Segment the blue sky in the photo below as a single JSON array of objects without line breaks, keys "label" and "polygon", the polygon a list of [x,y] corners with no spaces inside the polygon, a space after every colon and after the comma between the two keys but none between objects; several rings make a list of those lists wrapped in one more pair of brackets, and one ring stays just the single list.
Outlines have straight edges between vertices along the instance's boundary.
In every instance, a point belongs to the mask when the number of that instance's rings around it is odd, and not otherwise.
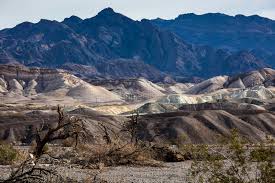
[{"label": "blue sky", "polygon": [[174,18],[179,14],[188,13],[193,13],[200,14],[212,12],[219,12],[231,15],[241,14],[248,15],[252,15],[256,14],[273,19],[275,19],[275,0],[107,0],[32,0],[0,0],[0,29],[14,26],[19,23],[26,21],[34,22],[38,22],[40,19],[61,20],[72,15],[76,15],[82,18],[91,17],[95,15],[101,10],[107,7],[111,7],[116,11],[128,16],[134,19],[139,20],[143,18],[157,18],[157,17],[169,19]]}]

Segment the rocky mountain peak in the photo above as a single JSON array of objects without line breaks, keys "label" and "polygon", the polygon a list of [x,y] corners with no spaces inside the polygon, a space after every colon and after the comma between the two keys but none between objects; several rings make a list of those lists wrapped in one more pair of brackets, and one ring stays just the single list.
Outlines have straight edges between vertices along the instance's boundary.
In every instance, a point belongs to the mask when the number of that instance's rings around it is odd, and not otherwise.
[{"label": "rocky mountain peak", "polygon": [[65,18],[62,23],[68,24],[66,23],[70,24],[72,23],[73,24],[77,24],[81,22],[83,20],[79,17],[74,15],[68,18]]},{"label": "rocky mountain peak", "polygon": [[[89,77],[95,73],[97,77],[115,76],[130,77],[144,76],[148,79],[156,80],[160,80],[160,76],[169,75],[174,76],[174,78],[185,77],[210,77],[218,75],[239,73],[266,67],[258,57],[253,55],[237,55],[234,50],[227,51],[223,48],[217,49],[210,46],[204,46],[193,44],[189,44],[188,38],[199,40],[194,36],[182,37],[168,30],[155,25],[149,20],[135,21],[121,14],[117,13],[112,8],[106,8],[100,12],[94,17],[84,20],[75,16],[68,18],[61,22],[46,20],[42,19],[39,23],[22,25],[5,31],[0,31],[0,64],[19,63],[28,66],[35,66],[55,68],[60,68],[68,63],[77,65],[90,66],[91,70],[88,69]],[[190,23],[194,15],[198,18],[210,16],[221,20],[225,15],[212,14],[199,16],[194,14],[191,14],[184,19],[185,25]],[[206,26],[210,22],[202,21],[198,21],[200,26]],[[83,75],[83,72],[77,73],[77,69],[72,72]],[[183,34],[186,29],[179,29]],[[214,32],[217,26],[212,26]],[[187,26],[192,28],[193,24]],[[196,24],[197,19],[193,19]]]},{"label": "rocky mountain peak", "polygon": [[107,8],[106,8],[99,12],[98,15],[112,15],[117,13],[111,8],[109,7]]}]

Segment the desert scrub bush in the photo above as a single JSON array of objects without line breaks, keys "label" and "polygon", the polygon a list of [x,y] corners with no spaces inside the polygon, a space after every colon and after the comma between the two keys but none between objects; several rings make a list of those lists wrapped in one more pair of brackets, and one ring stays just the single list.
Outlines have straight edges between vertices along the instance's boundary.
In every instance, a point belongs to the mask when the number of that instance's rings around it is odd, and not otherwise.
[{"label": "desert scrub bush", "polygon": [[[184,144],[179,147],[180,152],[182,153],[185,158],[185,160],[196,160],[194,161],[202,160],[210,158],[210,156],[209,151],[208,153],[210,147],[208,145],[202,144],[194,145],[196,144]],[[212,155],[214,156],[213,153]]]},{"label": "desert scrub bush", "polygon": [[[101,122],[98,123],[98,127],[102,132],[102,137],[104,144],[93,145],[93,148],[89,148],[88,152],[90,156],[88,162],[93,165],[94,164],[100,164],[105,166],[128,165],[158,166],[161,166],[161,162],[165,161],[174,162],[183,160],[180,153],[176,152],[174,149],[167,145],[163,144],[157,144],[152,142],[140,140],[138,131],[140,130],[139,115],[138,111],[129,116],[129,120],[123,123],[120,131],[116,133],[111,129]],[[183,139],[179,139],[183,141]]]},{"label": "desert scrub bush", "polygon": [[89,158],[88,162],[93,165],[95,164],[107,166],[124,165],[134,164],[135,165],[141,165],[156,166],[157,162],[153,159],[152,154],[152,148],[150,145],[143,142],[139,140],[137,132],[138,132],[139,122],[139,113],[133,114],[129,117],[131,118],[123,124],[121,130],[117,133],[103,123],[98,121],[98,126],[102,133],[102,138],[104,143],[94,145],[82,148],[85,152],[89,154]]},{"label": "desert scrub bush", "polygon": [[62,142],[63,147],[73,147],[75,144],[75,140],[72,138],[67,138],[69,139],[64,139]]},{"label": "desert scrub bush", "polygon": [[110,144],[103,144],[89,145],[79,146],[77,150],[78,151],[78,155],[73,163],[80,164],[89,168],[99,168],[112,166],[123,165],[129,165],[152,166],[160,166],[161,164],[160,162],[153,159],[150,151],[147,147],[140,144],[139,145],[132,143],[114,143]]},{"label": "desert scrub bush", "polygon": [[17,150],[12,147],[14,146],[4,143],[0,143],[0,164],[3,165],[7,165],[11,164],[16,160],[18,156],[18,152]]},{"label": "desert scrub bush", "polygon": [[275,152],[274,147],[270,144],[273,144],[273,140],[269,140],[267,141],[269,145],[260,144],[259,146],[252,150],[251,154],[250,155],[250,159],[252,162],[256,162],[256,170],[257,168],[258,172],[256,172],[256,181],[259,182],[264,183],[268,183],[275,182],[275,171],[274,166],[275,156]]},{"label": "desert scrub bush", "polygon": [[190,171],[190,182],[196,182],[225,183],[252,183],[256,182],[261,183],[274,183],[274,144],[268,140],[264,143],[260,144],[251,144],[247,142],[241,138],[236,130],[232,130],[231,136],[229,142],[226,144],[218,146],[208,146],[198,151],[199,158],[194,158]]}]

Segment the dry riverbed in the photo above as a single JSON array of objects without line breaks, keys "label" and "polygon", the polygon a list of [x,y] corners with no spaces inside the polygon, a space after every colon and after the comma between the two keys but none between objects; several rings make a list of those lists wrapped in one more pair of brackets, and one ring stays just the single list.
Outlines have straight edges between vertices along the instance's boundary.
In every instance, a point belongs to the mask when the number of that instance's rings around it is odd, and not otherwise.
[{"label": "dry riverbed", "polygon": [[[109,183],[127,183],[131,182],[136,183],[163,183],[167,182],[180,183],[187,181],[187,172],[191,165],[191,161],[184,161],[186,162],[174,163],[166,163],[161,167],[136,167],[130,166],[106,167],[99,170],[84,169],[72,167],[65,167],[59,166],[53,167],[64,177],[68,177],[79,181],[80,182],[91,182],[95,179],[97,182],[101,182],[103,180]],[[8,176],[11,170],[11,166],[0,166],[0,177],[3,178]],[[49,166],[54,166],[53,164]]]}]

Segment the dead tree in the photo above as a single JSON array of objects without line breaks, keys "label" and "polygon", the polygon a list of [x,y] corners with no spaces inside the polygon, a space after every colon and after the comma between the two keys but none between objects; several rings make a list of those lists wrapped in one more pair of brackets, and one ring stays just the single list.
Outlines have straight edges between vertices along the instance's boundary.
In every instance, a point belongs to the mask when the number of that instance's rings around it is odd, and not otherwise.
[{"label": "dead tree", "polygon": [[103,133],[103,139],[105,140],[106,144],[112,144],[112,140],[110,135],[109,132],[108,128],[102,123],[100,121],[98,124],[99,128],[103,131],[104,135]]},{"label": "dead tree", "polygon": [[14,170],[12,172],[8,179],[4,180],[0,179],[0,183],[4,183],[27,182],[36,182],[40,183],[53,182],[64,182],[61,176],[53,169],[49,169],[42,166],[39,161],[44,153],[44,148],[46,144],[51,143],[58,140],[64,140],[68,138],[74,138],[77,146],[77,141],[81,138],[85,138],[89,133],[85,130],[84,123],[82,120],[74,117],[66,118],[63,112],[58,105],[57,113],[58,111],[58,120],[57,124],[53,127],[43,123],[40,129],[37,129],[35,135],[36,139],[36,146],[34,152],[34,158],[31,153],[29,158],[28,158],[22,163]]},{"label": "dead tree", "polygon": [[44,168],[39,166],[37,162],[36,161],[34,165],[32,165],[32,159],[29,158],[22,163],[20,165],[16,170],[12,171],[12,172],[8,179],[1,181],[0,182],[2,183],[6,183],[29,182],[36,182],[40,183],[49,182],[55,182],[59,179],[62,178],[53,170]]},{"label": "dead tree", "polygon": [[59,106],[57,110],[58,114],[58,122],[56,126],[51,128],[48,124],[46,127],[46,131],[42,128],[45,128],[45,125],[41,125],[43,126],[38,130],[37,130],[35,135],[36,145],[35,149],[34,154],[36,157],[40,157],[44,152],[43,151],[46,144],[51,143],[58,140],[64,140],[70,138],[74,138],[77,146],[77,144],[79,137],[85,135],[86,131],[84,127],[84,124],[82,120],[77,118],[73,117],[66,119],[63,112]]},{"label": "dead tree", "polygon": [[137,144],[138,142],[138,136],[139,120],[139,113],[137,112],[133,113],[132,114],[130,117],[130,120],[125,123],[123,128],[122,131],[122,132],[126,132],[130,134],[130,137],[131,143]]}]

